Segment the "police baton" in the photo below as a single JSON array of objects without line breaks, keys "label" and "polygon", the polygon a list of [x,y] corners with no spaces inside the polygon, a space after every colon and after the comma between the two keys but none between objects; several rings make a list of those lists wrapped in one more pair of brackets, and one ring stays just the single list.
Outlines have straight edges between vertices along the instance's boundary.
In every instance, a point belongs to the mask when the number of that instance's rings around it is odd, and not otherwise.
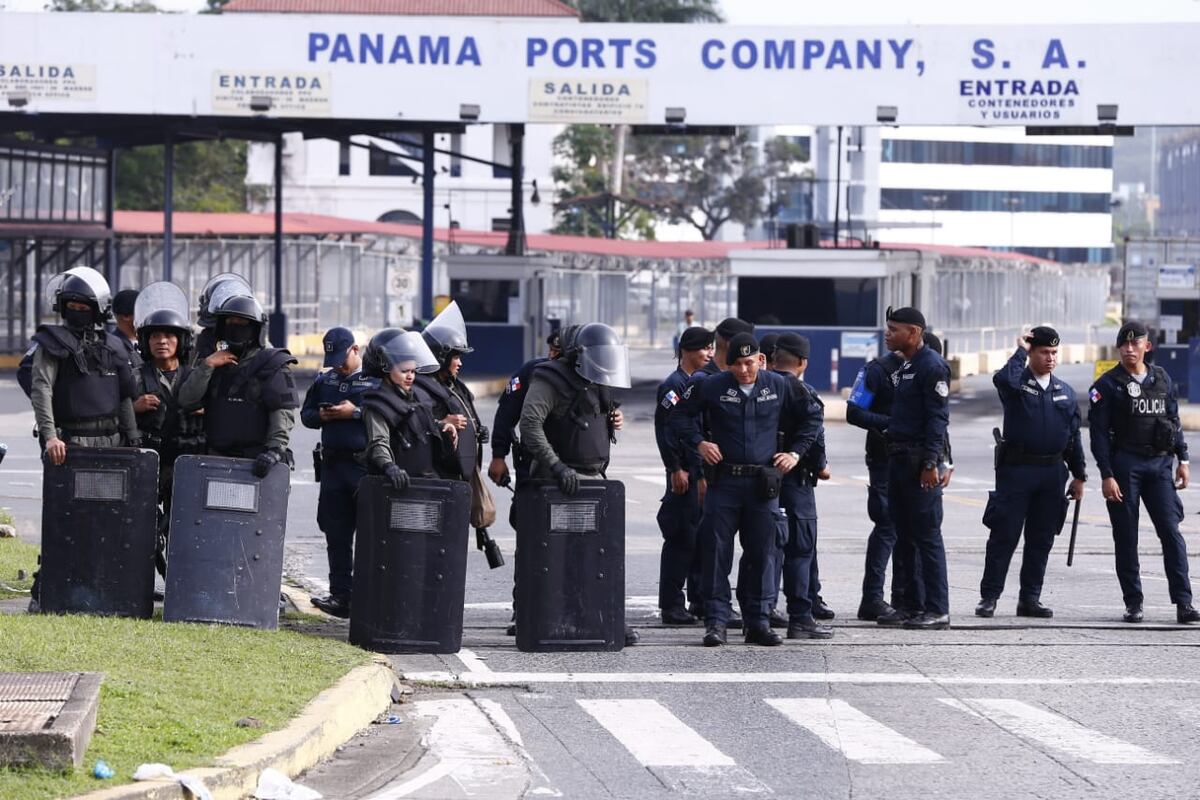
[{"label": "police baton", "polygon": [[1076,539],[1079,521],[1081,498],[1076,496],[1074,504],[1073,518],[1068,548],[1067,567],[1072,566],[1073,562]]}]

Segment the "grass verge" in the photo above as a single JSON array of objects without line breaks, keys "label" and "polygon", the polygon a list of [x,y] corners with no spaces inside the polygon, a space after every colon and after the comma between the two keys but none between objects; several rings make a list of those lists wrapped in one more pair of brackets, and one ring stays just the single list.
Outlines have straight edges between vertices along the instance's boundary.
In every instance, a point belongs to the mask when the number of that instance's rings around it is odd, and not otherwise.
[{"label": "grass verge", "polygon": [[[177,624],[100,617],[0,615],[0,671],[95,671],[104,673],[96,732],[86,754],[84,767],[68,773],[0,768],[0,798],[7,800],[45,800],[70,796],[127,781],[140,763],[161,762],[179,770],[210,764],[216,755],[284,726],[314,697],[354,667],[370,662],[370,655],[345,643],[283,630],[271,633],[224,626]],[[117,774],[114,780],[100,781],[90,776],[96,759],[104,759]],[[238,728],[237,720],[251,716],[263,722],[261,728]]]},{"label": "grass verge", "polygon": [[[37,557],[39,550],[36,546],[13,538],[0,539],[0,599],[22,596],[28,597],[28,592],[32,584],[32,576],[37,567]],[[18,570],[24,570],[27,576],[24,580],[17,580]],[[13,592],[9,589],[22,590]]]}]

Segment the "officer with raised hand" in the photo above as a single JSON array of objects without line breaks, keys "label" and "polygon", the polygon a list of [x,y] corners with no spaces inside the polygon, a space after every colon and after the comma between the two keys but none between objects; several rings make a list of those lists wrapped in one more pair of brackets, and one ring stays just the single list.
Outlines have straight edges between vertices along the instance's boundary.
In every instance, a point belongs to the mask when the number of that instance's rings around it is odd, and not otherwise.
[{"label": "officer with raised hand", "polygon": [[797,466],[782,477],[780,505],[786,517],[787,539],[781,555],[783,593],[786,599],[788,616],[787,635],[789,639],[811,638],[822,639],[833,637],[832,628],[817,622],[813,611],[824,604],[819,595],[819,581],[816,558],[818,521],[814,488],[819,480],[829,478],[825,455],[823,422],[824,406],[816,391],[801,379],[809,362],[810,344],[807,338],[794,333],[784,333],[777,338],[772,359],[775,373],[784,376],[801,403],[805,416],[788,415],[783,418],[780,433],[781,442],[786,443],[795,439],[797,431],[812,426],[814,416],[818,429],[817,438]]},{"label": "officer with raised hand", "polygon": [[1004,410],[1003,434],[996,456],[996,489],[990,495],[983,522],[990,530],[976,616],[993,617],[1012,556],[1023,531],[1025,539],[1016,616],[1050,618],[1054,612],[1039,601],[1050,549],[1065,519],[1064,487],[1070,470],[1072,478],[1065,498],[1081,498],[1086,471],[1080,432],[1080,416],[1073,388],[1053,375],[1058,355],[1059,336],[1052,327],[1038,326],[1017,338],[1018,347],[1007,363],[992,376]]},{"label": "officer with raised hand", "polygon": [[[889,460],[888,492],[890,512],[897,532],[897,553],[906,550],[912,554],[913,568],[908,571],[905,595],[909,611],[917,613],[903,620],[903,627],[918,629],[945,629],[950,625],[946,555],[941,533],[943,473],[938,469],[946,450],[949,415],[949,366],[924,340],[925,318],[916,308],[888,309],[887,318],[890,340],[906,361],[894,378],[895,392],[887,433]],[[878,616],[877,623],[887,625],[896,623],[893,614]]]},{"label": "officer with raised hand", "polygon": [[688,611],[688,605],[698,609],[701,601],[699,551],[697,547],[697,534],[702,511],[700,489],[704,481],[702,463],[696,454],[673,434],[669,424],[670,416],[681,401],[690,377],[710,362],[713,352],[714,333],[702,327],[689,327],[679,335],[679,365],[657,388],[654,421],[656,443],[666,471],[666,490],[656,517],[664,539],[660,560],[659,605],[664,625],[693,626],[700,620]]},{"label": "officer with raised hand", "polygon": [[210,278],[202,289],[198,303],[197,323],[201,329],[196,338],[193,358],[198,361],[202,361],[216,351],[218,339],[216,328],[217,323],[216,312],[226,300],[237,295],[252,297],[253,293],[246,279],[235,273],[220,273]]},{"label": "officer with raised hand", "polygon": [[105,331],[104,325],[111,313],[111,299],[107,283],[99,273],[89,268],[76,268],[57,284],[54,307],[63,319],[63,325],[40,325],[35,333],[31,372],[31,398],[39,436],[50,464],[60,465],[65,461],[68,446],[100,447],[139,446],[140,440],[132,403],[135,386],[127,348],[118,337]]},{"label": "officer with raised hand", "polygon": [[[895,350],[891,329],[884,331],[885,354],[867,363],[858,374],[847,403],[847,422],[866,430],[865,459],[869,477],[867,511],[873,526],[867,540],[862,596],[856,618],[863,621],[874,621],[893,610],[902,595],[905,577],[898,573],[894,552],[896,533],[888,508],[888,462],[886,432],[889,424],[894,394],[893,376],[898,374],[905,360]],[[893,564],[891,604],[884,600],[884,588],[889,559]]]},{"label": "officer with raised hand", "polygon": [[367,470],[360,460],[367,446],[367,435],[363,420],[362,402],[365,393],[379,387],[379,379],[364,375],[359,348],[351,331],[344,327],[335,327],[328,330],[323,338],[325,372],[318,376],[306,393],[300,416],[305,427],[321,430],[321,442],[314,456],[314,464],[319,463],[319,495],[317,513],[318,526],[326,536],[329,571],[329,594],[311,598],[313,605],[333,616],[345,618],[349,616],[352,592],[353,544],[357,521],[357,486]]},{"label": "officer with raised hand", "polygon": [[511,481],[506,459],[511,450],[513,455],[514,467],[518,482],[528,474],[528,459],[523,452],[517,433],[521,412],[534,370],[539,365],[562,355],[562,331],[556,331],[547,337],[547,356],[530,359],[511,377],[504,391],[498,399],[491,435],[492,458],[488,467],[488,476],[497,486],[508,486]]},{"label": "officer with raised hand", "polygon": [[1193,607],[1186,548],[1178,527],[1183,518],[1183,506],[1178,491],[1187,487],[1189,481],[1188,448],[1180,422],[1177,403],[1169,377],[1162,368],[1145,364],[1151,346],[1148,327],[1132,319],[1121,326],[1116,339],[1121,362],[1099,378],[1090,389],[1089,425],[1091,449],[1103,481],[1102,488],[1112,526],[1115,549],[1116,570],[1126,608],[1124,622],[1135,623],[1143,621],[1143,600],[1138,553],[1139,502],[1144,503],[1160,540],[1171,601],[1176,605],[1178,623],[1200,622],[1200,613]]},{"label": "officer with raised hand", "polygon": [[[780,645],[783,639],[769,627],[769,610],[777,592],[776,559],[785,532],[778,512],[781,477],[796,467],[816,441],[820,427],[820,409],[793,389],[784,377],[766,370],[757,342],[751,333],[734,334],[727,346],[728,370],[688,386],[681,411],[697,419],[706,414],[710,431],[706,439],[699,425],[693,426],[688,441],[713,472],[706,496],[700,539],[705,621],[704,645],[712,647],[724,645],[731,612],[729,577],[735,532],[740,533],[744,556],[739,571],[738,584],[746,643],[768,646]],[[778,431],[794,422],[796,427],[781,449],[778,445]]]},{"label": "officer with raised hand", "polygon": [[255,298],[239,294],[229,297],[215,312],[216,351],[197,364],[178,389],[179,403],[185,411],[204,410],[205,435],[209,452],[216,455],[254,460],[253,475],[264,478],[278,462],[293,463],[289,444],[299,398],[289,365],[297,363],[289,351],[266,346],[265,335],[266,314]]}]

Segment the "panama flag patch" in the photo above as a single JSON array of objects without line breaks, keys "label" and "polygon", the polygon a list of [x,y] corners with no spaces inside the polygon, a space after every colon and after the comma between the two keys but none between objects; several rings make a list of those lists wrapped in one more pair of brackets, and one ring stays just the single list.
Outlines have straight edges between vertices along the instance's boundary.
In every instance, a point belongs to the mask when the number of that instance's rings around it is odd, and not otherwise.
[{"label": "panama flag patch", "polygon": [[514,376],[510,382],[509,391],[513,393],[518,392],[521,387],[521,381],[519,376]]},{"label": "panama flag patch", "polygon": [[1094,403],[1099,402],[1101,398],[1100,392],[1095,388],[1091,388],[1089,392],[1089,397],[1091,402]]},{"label": "panama flag patch", "polygon": [[680,398],[675,391],[669,390],[664,396],[662,402],[663,407],[668,409],[677,404],[680,400]]}]

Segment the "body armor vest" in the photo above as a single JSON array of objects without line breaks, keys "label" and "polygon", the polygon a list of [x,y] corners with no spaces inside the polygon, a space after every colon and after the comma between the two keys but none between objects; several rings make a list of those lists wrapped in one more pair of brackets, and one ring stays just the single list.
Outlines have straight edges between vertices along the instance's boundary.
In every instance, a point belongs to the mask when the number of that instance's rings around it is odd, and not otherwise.
[{"label": "body armor vest", "polygon": [[297,407],[295,390],[289,375],[283,374],[282,367],[296,361],[287,350],[264,348],[246,363],[218,368],[210,380],[205,408],[204,421],[206,436],[210,449],[216,453],[235,457],[252,458],[264,451],[268,428],[268,416],[271,411]]},{"label": "body armor vest", "polygon": [[1108,374],[1123,391],[1124,402],[1115,403],[1112,416],[1112,424],[1115,448],[1143,455],[1156,455],[1172,452],[1175,446],[1175,428],[1167,413],[1167,404],[1169,393],[1165,372],[1161,367],[1155,366],[1151,368],[1153,382],[1138,383],[1120,367],[1113,368]]},{"label": "body armor vest", "polygon": [[443,447],[440,430],[429,408],[418,401],[413,394],[407,400],[395,386],[385,385],[363,394],[363,408],[381,415],[389,427],[390,445],[395,463],[411,475],[432,477],[436,475],[435,464],[443,458]]},{"label": "body armor vest", "polygon": [[560,459],[573,469],[603,472],[609,462],[612,442],[608,416],[615,408],[607,388],[589,383],[576,373],[573,367],[558,359],[539,365],[533,375],[543,377],[554,386],[559,395],[569,400],[566,414],[552,414],[544,421],[544,431],[551,446]]},{"label": "body armor vest", "polygon": [[182,412],[174,390],[179,387],[191,371],[189,367],[181,364],[176,374],[172,389],[168,389],[160,379],[157,367],[151,362],[145,362],[138,371],[138,394],[154,394],[162,401],[156,410],[136,415],[138,428],[145,446],[160,453],[160,466],[168,466],[178,454],[195,454],[204,452],[203,443],[203,416]]},{"label": "body armor vest", "polygon": [[443,383],[433,375],[424,375],[418,374],[414,384],[414,390],[419,396],[423,394],[432,405],[433,417],[438,416],[445,408],[445,413],[463,415],[468,419],[467,427],[458,431],[456,459],[459,474],[448,473],[442,476],[447,478],[469,480],[471,474],[477,470],[479,455],[478,432],[479,419],[473,405],[474,397],[462,382],[455,379],[450,387]]},{"label": "body armor vest", "polygon": [[85,335],[82,339],[65,326],[39,326],[34,340],[59,362],[59,366],[53,392],[52,404],[56,425],[68,431],[73,423],[112,419],[114,433],[121,400],[128,396],[132,387],[122,386],[122,381],[129,380],[128,365],[124,346],[113,335],[102,333]]}]

